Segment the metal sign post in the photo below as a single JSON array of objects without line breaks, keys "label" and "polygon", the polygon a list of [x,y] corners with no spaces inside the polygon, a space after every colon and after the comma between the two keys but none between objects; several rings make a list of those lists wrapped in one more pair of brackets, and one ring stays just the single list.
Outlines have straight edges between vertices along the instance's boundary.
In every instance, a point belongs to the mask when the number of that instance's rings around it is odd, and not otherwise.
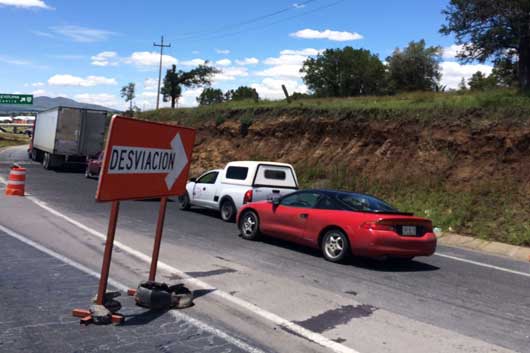
[{"label": "metal sign post", "polygon": [[89,310],[73,309],[73,315],[81,318],[81,323],[119,323],[124,320],[123,316],[116,313],[122,305],[112,299],[120,293],[108,293],[107,288],[114,241],[119,211],[120,201],[161,198],[148,281],[139,283],[138,289],[129,290],[127,294],[134,295],[137,304],[155,309],[182,308],[192,305],[192,294],[182,284],[171,286],[155,281],[168,199],[169,196],[177,196],[184,193],[187,180],[196,130],[172,125],[148,122],[119,116],[113,116],[104,153],[104,158],[96,196],[96,200],[100,202],[111,201],[112,203],[99,284],[95,303]]},{"label": "metal sign post", "polygon": [[167,197],[163,197],[160,202],[160,207],[158,217],[155,240],[153,250],[151,263],[149,277],[149,281],[155,281],[158,262],[160,248],[165,217],[166,210],[168,198]]}]

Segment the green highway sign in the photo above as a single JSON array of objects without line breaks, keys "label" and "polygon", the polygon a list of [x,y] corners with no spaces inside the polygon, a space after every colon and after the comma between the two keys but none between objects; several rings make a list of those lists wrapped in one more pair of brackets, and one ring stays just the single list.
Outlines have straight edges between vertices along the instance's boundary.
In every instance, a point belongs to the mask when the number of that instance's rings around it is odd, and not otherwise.
[{"label": "green highway sign", "polygon": [[29,105],[33,104],[33,95],[19,94],[1,94],[0,92],[0,104],[25,104]]}]

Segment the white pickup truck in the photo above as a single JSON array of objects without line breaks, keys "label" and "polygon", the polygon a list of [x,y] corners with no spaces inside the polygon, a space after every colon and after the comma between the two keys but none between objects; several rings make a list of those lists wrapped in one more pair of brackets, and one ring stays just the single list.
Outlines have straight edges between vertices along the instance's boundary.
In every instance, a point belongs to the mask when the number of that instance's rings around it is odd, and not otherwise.
[{"label": "white pickup truck", "polygon": [[223,170],[211,170],[204,173],[197,178],[191,178],[186,187],[186,194],[179,197],[180,207],[185,210],[193,206],[219,210],[224,221],[233,221],[239,208],[248,202],[273,199],[298,190],[298,182],[294,169],[290,164],[269,162],[245,161],[229,162]]}]

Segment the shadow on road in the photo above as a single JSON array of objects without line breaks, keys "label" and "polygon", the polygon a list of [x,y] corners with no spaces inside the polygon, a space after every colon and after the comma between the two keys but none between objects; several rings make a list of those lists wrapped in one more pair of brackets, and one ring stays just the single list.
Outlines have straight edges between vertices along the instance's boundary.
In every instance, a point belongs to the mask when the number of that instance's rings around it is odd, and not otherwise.
[{"label": "shadow on road", "polygon": [[[343,263],[335,264],[334,265],[343,267],[352,266],[374,271],[385,272],[422,272],[439,270],[440,268],[417,260],[415,259],[411,261],[394,259],[384,260],[355,256],[353,256]],[[269,237],[265,237],[262,242],[270,245],[280,247],[317,258],[321,258],[324,261],[320,250],[293,243],[280,239]]]},{"label": "shadow on road", "polygon": [[130,326],[145,325],[159,318],[165,314],[169,310],[154,310],[150,309],[152,310],[147,310],[138,314],[128,315],[125,317],[125,321],[120,326]]}]

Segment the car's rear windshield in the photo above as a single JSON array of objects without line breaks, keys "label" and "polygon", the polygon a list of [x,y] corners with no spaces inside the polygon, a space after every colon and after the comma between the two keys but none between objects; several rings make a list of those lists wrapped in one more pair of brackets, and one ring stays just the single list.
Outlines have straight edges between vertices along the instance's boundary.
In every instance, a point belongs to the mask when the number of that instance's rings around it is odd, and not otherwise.
[{"label": "car's rear windshield", "polygon": [[334,198],[340,204],[347,209],[354,211],[368,212],[385,213],[399,213],[399,211],[390,205],[381,200],[369,195],[354,193],[339,192],[334,194]]}]

